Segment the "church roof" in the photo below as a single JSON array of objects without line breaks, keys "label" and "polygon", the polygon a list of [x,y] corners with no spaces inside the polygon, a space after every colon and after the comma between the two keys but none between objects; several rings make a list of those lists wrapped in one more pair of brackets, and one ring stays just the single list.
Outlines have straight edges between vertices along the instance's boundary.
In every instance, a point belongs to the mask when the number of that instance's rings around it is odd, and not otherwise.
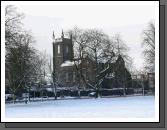
[{"label": "church roof", "polygon": [[74,66],[74,61],[70,61],[68,60],[64,62],[61,64],[61,67]]}]

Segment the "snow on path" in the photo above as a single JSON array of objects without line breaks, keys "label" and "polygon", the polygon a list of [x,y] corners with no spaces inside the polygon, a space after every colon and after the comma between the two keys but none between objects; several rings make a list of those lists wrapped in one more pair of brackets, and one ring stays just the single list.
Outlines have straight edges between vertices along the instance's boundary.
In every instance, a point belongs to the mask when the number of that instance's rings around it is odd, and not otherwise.
[{"label": "snow on path", "polygon": [[109,98],[87,99],[80,99],[74,100],[76,99],[66,100],[45,101],[43,102],[32,102],[27,104],[21,103],[23,104],[6,104],[5,109],[5,116],[8,118],[74,118],[104,118],[127,118],[125,117],[134,118],[154,118],[155,114],[155,103],[154,96],[133,96],[131,97],[127,97]]}]

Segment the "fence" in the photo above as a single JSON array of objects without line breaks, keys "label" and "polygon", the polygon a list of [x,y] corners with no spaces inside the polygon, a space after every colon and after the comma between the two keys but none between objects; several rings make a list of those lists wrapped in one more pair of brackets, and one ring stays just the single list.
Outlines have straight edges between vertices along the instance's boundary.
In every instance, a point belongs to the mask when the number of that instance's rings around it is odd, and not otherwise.
[{"label": "fence", "polygon": [[[125,91],[126,96],[127,95],[143,95],[143,90],[140,88],[127,88],[124,90],[124,88],[116,88],[112,89],[100,89],[99,94],[102,97],[106,97],[110,96],[108,97],[117,96],[124,96],[124,91]],[[94,95],[89,95],[94,92],[96,91],[92,90],[79,90],[81,91],[75,90],[61,90],[57,91],[57,98],[58,100],[61,99],[79,98],[88,98],[96,96]],[[42,97],[40,96],[40,92],[35,92],[31,91],[30,94],[30,101],[34,102],[36,101],[40,101],[55,100],[54,97],[54,93],[49,91],[48,93],[46,90]],[[17,97],[16,99],[16,103],[19,102],[26,102],[28,99],[29,98]],[[6,100],[6,103],[13,103],[12,98],[9,99],[11,100]],[[149,91],[145,91],[144,94],[147,95],[149,94]],[[34,93],[35,95],[35,96],[33,95]]]}]

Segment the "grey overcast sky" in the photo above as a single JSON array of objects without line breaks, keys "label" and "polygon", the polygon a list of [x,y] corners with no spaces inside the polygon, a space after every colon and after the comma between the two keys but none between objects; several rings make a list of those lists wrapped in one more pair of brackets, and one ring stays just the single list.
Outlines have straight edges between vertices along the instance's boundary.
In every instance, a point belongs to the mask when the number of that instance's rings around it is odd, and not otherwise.
[{"label": "grey overcast sky", "polygon": [[158,5],[154,3],[150,4],[145,3],[139,4],[134,2],[129,4],[127,3],[124,5],[120,3],[114,4],[111,3],[95,4],[92,1],[91,4],[69,3],[71,4],[63,3],[60,4],[56,3],[44,5],[37,4],[25,5],[27,4],[17,5],[16,6],[19,12],[23,12],[25,15],[23,22],[26,29],[31,31],[36,41],[35,47],[40,50],[45,50],[48,54],[52,55],[52,35],[54,30],[56,37],[60,37],[62,29],[66,31],[73,28],[74,26],[78,26],[78,27],[83,29],[88,28],[94,28],[101,29],[110,36],[119,33],[121,34],[122,38],[130,49],[128,53],[133,59],[135,66],[138,70],[142,68],[144,62],[142,54],[142,48],[141,44],[142,38],[142,32],[150,21],[155,19],[155,7]]}]

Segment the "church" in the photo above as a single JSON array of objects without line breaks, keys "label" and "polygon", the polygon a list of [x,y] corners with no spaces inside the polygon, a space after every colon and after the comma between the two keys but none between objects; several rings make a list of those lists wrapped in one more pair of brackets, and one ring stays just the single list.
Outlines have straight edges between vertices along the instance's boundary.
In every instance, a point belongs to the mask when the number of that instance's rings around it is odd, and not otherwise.
[{"label": "church", "polygon": [[[95,63],[91,58],[87,57],[82,60],[78,59],[74,59],[74,53],[72,40],[72,36],[71,34],[68,38],[64,36],[63,30],[62,33],[61,37],[57,38],[56,39],[53,31],[53,81],[57,83],[59,87],[72,88],[74,87],[79,88],[77,87],[84,89],[88,88],[78,73],[78,69],[81,63],[82,63],[82,74],[87,82],[94,84],[96,79],[95,71],[96,67]],[[125,63],[123,58],[119,55],[120,56],[116,57],[115,61],[109,64],[101,63],[99,63],[100,69],[100,73],[99,77],[103,77],[102,88],[110,89],[115,88],[122,88],[126,87],[127,88],[131,88],[132,86],[131,79],[132,81],[131,75],[125,66]],[[108,68],[104,70],[104,68]]]}]

